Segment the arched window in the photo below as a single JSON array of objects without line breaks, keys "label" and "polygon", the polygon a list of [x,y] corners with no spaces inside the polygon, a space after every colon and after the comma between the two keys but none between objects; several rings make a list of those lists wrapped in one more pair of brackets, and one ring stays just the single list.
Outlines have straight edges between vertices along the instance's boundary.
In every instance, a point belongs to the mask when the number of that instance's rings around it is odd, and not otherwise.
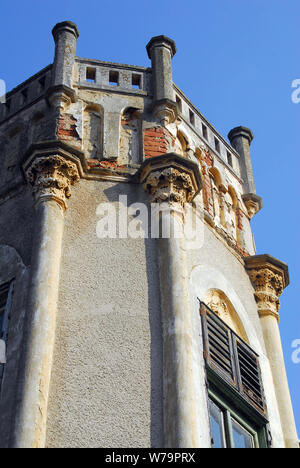
[{"label": "arched window", "polygon": [[87,159],[101,159],[103,152],[103,146],[102,111],[100,106],[89,106],[84,110],[83,117],[83,149]]},{"label": "arched window", "polygon": [[229,187],[227,192],[226,192],[224,197],[225,205],[225,224],[226,230],[229,236],[234,240],[238,241],[237,217],[237,211],[238,201],[237,196],[235,190],[231,187]]},{"label": "arched window", "polygon": [[38,141],[43,141],[45,140],[44,133],[46,130],[47,126],[45,122],[45,116],[43,112],[39,111],[33,115],[33,116],[30,127],[30,144],[40,142]]},{"label": "arched window", "polygon": [[268,448],[270,441],[267,430],[267,414],[258,356],[245,340],[246,333],[238,316],[227,296],[220,290],[209,290],[206,296],[206,304],[201,302],[200,311],[202,323],[204,355],[207,373],[209,406],[212,441],[212,448]]},{"label": "arched window", "polygon": [[140,158],[141,153],[140,148],[140,137],[141,133],[140,128],[140,117],[139,110],[131,107],[124,110],[121,117],[120,140],[120,150],[118,162],[119,165],[137,164],[141,163]]},{"label": "arched window", "polygon": [[[24,265],[20,257],[14,248],[6,245],[0,245],[0,387],[2,387],[2,393],[0,393],[0,405],[4,404],[7,407],[13,403],[14,399],[12,388],[5,388],[5,382],[6,368],[10,372],[14,372],[19,353],[21,349],[23,324],[24,318],[24,310],[26,303],[26,295],[28,287],[28,271]],[[10,381],[10,386],[17,377],[17,374],[14,379]]]},{"label": "arched window", "polygon": [[210,289],[206,295],[205,302],[211,310],[217,314],[231,329],[235,331],[237,335],[241,337],[244,341],[248,342],[247,336],[243,326],[233,306],[230,301],[224,293],[220,290],[214,289]]},{"label": "arched window", "polygon": [[211,168],[209,171],[210,180],[211,184],[213,211],[214,216],[214,220],[217,225],[225,227],[225,220],[224,207],[223,198],[221,194],[223,186],[221,176],[219,172],[216,168]]},{"label": "arched window", "polygon": [[181,131],[178,131],[177,134],[174,145],[174,152],[182,156],[187,157],[188,145],[189,147],[188,142],[184,135],[183,135]]}]

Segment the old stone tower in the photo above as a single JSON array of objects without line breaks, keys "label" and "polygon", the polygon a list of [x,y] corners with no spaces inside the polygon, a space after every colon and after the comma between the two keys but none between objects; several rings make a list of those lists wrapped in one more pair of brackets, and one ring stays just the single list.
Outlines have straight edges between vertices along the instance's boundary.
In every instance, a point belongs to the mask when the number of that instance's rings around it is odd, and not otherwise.
[{"label": "old stone tower", "polygon": [[0,176],[0,334],[0,447],[242,447],[299,447],[279,334],[279,297],[289,282],[288,267],[269,255],[256,254],[249,220],[262,208],[262,199],[256,194],[250,154],[253,133],[242,125],[230,131],[228,141],[219,134],[172,81],[172,58],[177,51],[174,41],[164,36],[152,37],[146,48],[152,67],[146,68],[76,57],[76,44],[79,34],[76,24],[65,22],[54,27],[55,55],[53,63],[9,93],[0,110],[1,169]]}]

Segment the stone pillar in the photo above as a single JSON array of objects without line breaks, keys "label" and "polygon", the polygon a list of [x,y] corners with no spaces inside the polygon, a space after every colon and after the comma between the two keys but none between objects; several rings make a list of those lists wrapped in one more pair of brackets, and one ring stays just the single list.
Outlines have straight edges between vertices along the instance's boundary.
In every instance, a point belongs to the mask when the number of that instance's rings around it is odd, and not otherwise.
[{"label": "stone pillar", "polygon": [[76,100],[76,95],[75,91],[72,87],[73,83],[73,75],[75,62],[77,41],[79,34],[76,24],[68,21],[59,23],[53,28],[52,32],[55,43],[55,54],[52,72],[52,80],[50,88],[46,91],[46,97],[49,103],[58,113],[68,105]]},{"label": "stone pillar", "polygon": [[262,207],[262,199],[256,193],[250,149],[250,146],[254,136],[251,130],[243,126],[239,126],[231,130],[228,135],[229,140],[234,149],[239,153],[240,157],[241,176],[243,181],[244,192],[243,199],[247,209],[250,220]]},{"label": "stone pillar", "polygon": [[153,107],[154,113],[164,126],[165,125],[174,121],[178,114],[177,104],[174,100],[174,94],[172,72],[172,59],[176,52],[176,45],[173,40],[165,36],[161,35],[152,38],[149,42],[146,47],[148,55],[152,63],[153,97],[154,102]]},{"label": "stone pillar", "polygon": [[258,312],[260,317],[268,359],[270,363],[277,400],[286,447],[287,448],[299,448],[299,444],[289,389],[287,378],[278,323],[280,304],[279,298],[285,288],[289,283],[289,279],[288,266],[282,262],[268,255],[260,255],[246,258],[245,262],[247,270],[255,290],[254,294],[258,307]]},{"label": "stone pillar", "polygon": [[174,154],[169,154],[165,156],[153,158],[143,164],[141,172],[141,181],[144,185],[145,190],[151,195],[153,203],[157,203],[161,213],[161,222],[170,225],[170,238],[158,238],[159,246],[160,280],[161,290],[163,334],[163,355],[164,403],[164,446],[170,448],[189,448],[199,446],[198,419],[194,381],[193,342],[193,333],[191,313],[189,302],[188,277],[183,229],[184,225],[184,205],[191,202],[200,191],[202,187],[201,175],[197,164]]},{"label": "stone pillar", "polygon": [[31,281],[27,308],[25,336],[24,341],[24,359],[25,363],[21,380],[22,389],[19,393],[19,405],[16,409],[17,413],[17,420],[15,434],[15,448],[41,448],[45,447],[48,398],[54,345],[57,302],[58,296],[62,240],[64,223],[64,213],[67,206],[66,201],[71,195],[70,187],[78,182],[82,171],[80,160],[73,152],[71,147],[69,152],[65,146],[55,142],[56,146],[34,145],[28,153],[28,159],[24,166],[24,170],[27,181],[31,185],[35,199],[36,213],[36,221],[32,244],[33,248],[31,267]]},{"label": "stone pillar", "polygon": [[256,190],[254,181],[253,170],[250,152],[250,146],[254,136],[251,130],[243,126],[239,126],[231,130],[228,135],[229,140],[234,149],[238,152],[241,158],[241,166],[242,178],[244,182],[245,193],[256,193]]},{"label": "stone pillar", "polygon": [[73,81],[73,72],[75,61],[77,40],[79,36],[79,32],[76,24],[66,21],[65,22],[59,23],[53,28],[52,32],[55,43],[55,55],[52,74],[52,85],[55,86],[62,85],[72,89]]}]

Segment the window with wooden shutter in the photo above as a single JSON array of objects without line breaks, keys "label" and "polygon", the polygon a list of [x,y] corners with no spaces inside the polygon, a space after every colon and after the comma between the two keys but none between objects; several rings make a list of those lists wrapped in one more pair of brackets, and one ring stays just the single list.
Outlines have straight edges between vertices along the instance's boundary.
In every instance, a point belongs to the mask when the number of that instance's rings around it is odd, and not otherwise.
[{"label": "window with wooden shutter", "polygon": [[218,317],[219,316],[203,303],[200,303],[200,310],[202,321],[204,344],[204,355],[207,366],[224,380],[249,403],[262,414],[266,415],[266,410],[260,368],[258,355],[222,320]]},{"label": "window with wooden shutter", "polygon": [[9,323],[12,300],[13,288],[13,282],[9,282],[11,283],[6,283],[0,286],[0,387],[3,376],[6,360],[6,345],[8,334],[8,327]]},{"label": "window with wooden shutter", "polygon": [[236,383],[236,376],[234,371],[233,360],[232,356],[233,356],[232,342],[229,328],[208,308],[203,303],[201,306],[201,314],[203,318],[203,326],[205,349],[204,351],[206,360],[210,367],[222,375],[226,380],[235,385]]},{"label": "window with wooden shutter", "polygon": [[265,412],[265,406],[260,368],[257,355],[250,347],[237,337],[233,336],[237,353],[239,367],[241,391],[245,397],[261,411]]}]

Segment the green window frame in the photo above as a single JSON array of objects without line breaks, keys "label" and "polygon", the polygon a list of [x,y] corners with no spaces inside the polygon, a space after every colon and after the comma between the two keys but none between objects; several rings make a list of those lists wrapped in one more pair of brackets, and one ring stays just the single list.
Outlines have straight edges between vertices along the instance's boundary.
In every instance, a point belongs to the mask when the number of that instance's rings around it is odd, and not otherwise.
[{"label": "green window frame", "polygon": [[[251,416],[238,409],[234,404],[230,403],[230,400],[226,400],[223,395],[215,389],[210,387],[208,391],[209,401],[209,408],[211,429],[212,441],[212,448],[250,448],[254,449],[261,448],[268,448],[268,442],[267,421],[254,421]],[[212,421],[214,416],[213,412],[213,408],[219,410],[220,420],[220,441],[222,442],[222,446],[220,446],[219,439],[215,440],[215,432]],[[237,445],[234,426],[242,432],[245,439],[251,442],[251,446],[247,446],[245,442],[245,446]]]},{"label": "green window frame", "polygon": [[[13,292],[14,290],[14,282],[13,281],[0,285],[0,338],[5,344],[7,343],[9,323],[11,310]],[[0,391],[1,387],[5,368],[5,364],[2,362],[0,365]]]}]

